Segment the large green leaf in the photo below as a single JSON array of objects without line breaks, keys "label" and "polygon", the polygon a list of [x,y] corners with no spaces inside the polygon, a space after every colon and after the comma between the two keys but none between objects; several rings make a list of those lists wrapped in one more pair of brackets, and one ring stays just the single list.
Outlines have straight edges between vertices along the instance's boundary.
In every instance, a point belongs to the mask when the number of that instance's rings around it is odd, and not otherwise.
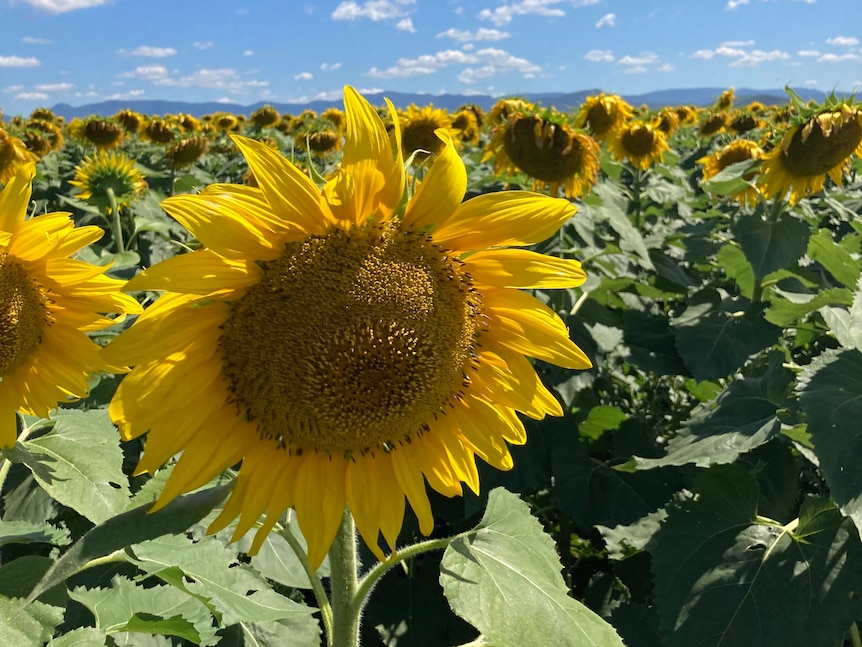
[{"label": "large green leaf", "polygon": [[754,271],[744,252],[738,245],[731,243],[726,243],[716,254],[715,259],[719,266],[729,278],[733,279],[737,286],[741,295],[749,299],[753,296],[755,280]]},{"label": "large green leaf", "polygon": [[844,237],[840,243],[836,243],[830,230],[823,228],[810,238],[806,255],[824,267],[837,281],[850,288],[854,287],[859,279],[862,268],[862,258],[859,254],[859,234],[852,234]]},{"label": "large green leaf", "polygon": [[51,640],[46,647],[100,647],[106,644],[107,635],[106,630],[89,627],[82,627],[68,632]]},{"label": "large green leaf", "polygon": [[116,516],[89,531],[69,548],[39,582],[30,594],[29,599],[34,599],[78,572],[92,559],[105,556],[136,543],[173,533],[183,532],[208,514],[222,501],[229,491],[229,486],[221,486],[178,497],[159,511],[148,515],[151,505],[147,504]]},{"label": "large green leaf", "polygon": [[73,509],[97,525],[127,508],[129,494],[127,478],[122,471],[123,457],[118,435],[105,410],[60,410],[54,416],[55,423],[52,431],[45,435],[23,443],[39,463],[35,465],[29,464],[37,481],[58,502]]},{"label": "large green leaf", "polygon": [[175,636],[203,645],[215,644],[215,629],[212,625],[212,617],[206,606],[196,599],[170,586],[142,587],[125,578],[115,577],[110,588],[89,588],[77,587],[69,591],[69,596],[89,609],[95,619],[96,625],[109,633],[128,632],[169,635]]},{"label": "large green leaf", "polygon": [[851,517],[858,528],[862,528],[862,423],[862,352],[855,350],[827,351],[812,362],[799,378],[800,403],[806,415],[815,453],[819,460],[820,468],[833,497],[844,513]]},{"label": "large green leaf", "polygon": [[738,218],[733,227],[733,232],[753,270],[755,278],[759,280],[768,274],[779,269],[783,269],[793,264],[805,253],[810,230],[806,224],[788,215],[774,222],[765,219],[758,213]]},{"label": "large green leaf", "polygon": [[857,285],[852,305],[849,310],[841,308],[826,306],[820,309],[821,315],[832,333],[843,347],[849,349],[854,349],[862,351],[862,279]]},{"label": "large green leaf", "polygon": [[41,647],[52,636],[55,627],[63,621],[63,609],[38,602],[29,603],[19,598],[13,599],[0,595],[0,645],[20,647]]},{"label": "large green leaf", "polygon": [[767,442],[780,431],[781,424],[777,416],[778,410],[786,405],[787,392],[793,380],[793,374],[782,366],[784,359],[782,352],[774,352],[769,355],[768,362],[757,376],[734,380],[712,401],[698,405],[680,431],[668,443],[666,456],[659,458],[646,458],[636,457],[636,464],[641,469],[693,463],[699,466],[733,462],[740,455]]},{"label": "large green leaf", "polygon": [[740,368],[748,358],[772,345],[779,337],[780,329],[764,320],[762,314],[755,309],[728,300],[722,301],[705,294],[700,301],[693,303],[677,318],[672,320],[679,352],[694,378],[699,381],[726,376]]},{"label": "large green leaf", "polygon": [[856,593],[862,585],[862,571],[857,566],[862,555],[857,529],[826,499],[808,499],[803,503],[797,528],[757,521],[759,491],[754,477],[739,465],[718,465],[703,473],[694,484],[696,497],[670,507],[668,517],[656,535],[651,549],[656,595],[666,647],[720,647],[745,646],[830,647],[840,642],[841,636],[862,611],[862,600]]},{"label": "large green leaf", "polygon": [[621,641],[611,626],[579,602],[569,597],[560,573],[560,564],[550,537],[544,534],[538,521],[530,515],[528,508],[517,496],[501,489],[495,489],[490,495],[485,515],[476,530],[467,536],[457,539],[446,549],[441,566],[440,580],[446,596],[456,613],[479,629],[484,639],[498,647],[521,647],[529,645],[623,646]]},{"label": "large green leaf", "polygon": [[830,288],[814,293],[807,292],[803,293],[774,288],[771,290],[770,305],[764,315],[765,319],[774,325],[783,327],[792,326],[810,313],[828,305],[852,305],[854,296],[853,292],[846,288]]},{"label": "large green leaf", "polygon": [[132,546],[129,550],[132,562],[144,571],[207,603],[220,617],[223,627],[240,622],[274,621],[313,613],[313,609],[295,602],[275,592],[269,583],[253,569],[238,563],[236,551],[229,550],[213,537],[204,537],[197,541],[179,535],[163,537]]},{"label": "large green leaf", "polygon": [[69,531],[64,528],[58,528],[47,523],[34,523],[26,521],[0,521],[0,546],[9,543],[27,544],[32,543],[45,543],[57,546],[64,546],[70,543]]}]

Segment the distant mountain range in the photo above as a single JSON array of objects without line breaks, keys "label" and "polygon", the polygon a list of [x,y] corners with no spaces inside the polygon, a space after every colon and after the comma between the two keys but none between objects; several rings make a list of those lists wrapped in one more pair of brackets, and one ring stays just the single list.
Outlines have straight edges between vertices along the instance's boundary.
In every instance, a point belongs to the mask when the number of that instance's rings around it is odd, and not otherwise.
[{"label": "distant mountain range", "polygon": [[[187,102],[160,100],[133,100],[107,101],[79,106],[61,103],[51,107],[54,113],[68,119],[93,115],[110,116],[123,109],[131,109],[142,114],[155,115],[185,113],[198,117],[220,111],[247,115],[264,105],[271,105],[281,113],[298,114],[307,108],[319,112],[332,107],[343,108],[342,100],[329,101],[321,100],[300,103],[260,102],[246,106],[231,103],[211,102]],[[403,109],[412,104],[422,106],[431,104],[451,111],[465,104],[475,104],[488,111],[500,98],[486,95],[443,94],[439,95],[393,92],[384,92],[364,95],[374,105],[385,105],[384,97],[389,98],[397,108]],[[650,108],[683,105],[710,106],[726,88],[686,88],[661,90],[637,95],[622,95],[624,99],[634,106],[646,105]],[[601,90],[591,89],[568,93],[530,93],[514,95],[545,106],[552,106],[561,111],[569,112],[579,107],[588,96],[599,94]],[[742,106],[756,100],[768,105],[784,103],[789,99],[783,89],[763,90],[737,88],[735,105]],[[803,89],[795,91],[805,100],[812,99],[823,101],[824,91]]]}]

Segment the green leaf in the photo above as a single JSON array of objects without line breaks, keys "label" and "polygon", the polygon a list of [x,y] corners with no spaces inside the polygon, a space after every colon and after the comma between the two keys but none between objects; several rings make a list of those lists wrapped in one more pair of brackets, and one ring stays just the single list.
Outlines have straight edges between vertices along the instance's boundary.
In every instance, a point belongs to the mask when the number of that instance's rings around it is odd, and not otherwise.
[{"label": "green leaf", "polygon": [[744,191],[753,185],[744,179],[746,175],[751,173],[752,166],[758,163],[756,160],[745,160],[730,165],[723,169],[708,180],[701,182],[701,187],[704,191],[718,196],[733,195]]},{"label": "green leaf", "polygon": [[716,261],[726,275],[736,283],[741,295],[749,299],[752,298],[755,282],[754,271],[743,250],[738,246],[731,243],[727,243],[720,248],[715,257]]},{"label": "green leaf", "polygon": [[[9,598],[26,597],[37,583],[53,564],[53,560],[47,557],[34,555],[25,555],[5,563],[0,569],[0,594]],[[43,600],[49,603],[55,603],[55,600]]]},{"label": "green leaf", "polygon": [[820,468],[833,497],[843,512],[851,518],[858,528],[862,528],[862,425],[862,352],[855,350],[827,351],[811,362],[799,378],[800,404],[806,415],[815,453],[819,460]]},{"label": "green leaf", "polygon": [[632,252],[640,265],[646,269],[654,269],[642,235],[638,229],[634,226],[625,212],[625,198],[618,190],[609,183],[600,183],[594,187],[594,193],[603,200],[600,205],[587,207],[594,221],[607,222],[619,237],[620,248],[624,251]]},{"label": "green leaf", "polygon": [[101,628],[81,627],[68,632],[51,640],[46,647],[102,647],[106,644],[107,634],[105,630]]},{"label": "green leaf", "polygon": [[589,438],[596,439],[600,437],[604,432],[617,429],[622,422],[627,418],[627,414],[622,411],[618,408],[610,405],[600,405],[591,408],[587,416],[586,420],[580,423],[578,428],[581,435]]},{"label": "green leaf", "polygon": [[759,494],[755,478],[738,465],[721,465],[704,472],[695,483],[696,498],[669,507],[667,520],[656,535],[652,551],[656,598],[667,647],[754,645],[780,645],[804,647],[827,647],[838,643],[845,630],[862,610],[862,600],[852,594],[862,583],[862,573],[855,565],[862,554],[862,547],[851,521],[844,519],[832,503],[822,499],[808,499],[803,503],[797,530],[756,522]]},{"label": "green leaf", "polygon": [[780,432],[781,424],[777,416],[778,409],[786,405],[787,391],[793,380],[793,373],[782,367],[784,358],[781,352],[771,352],[768,357],[768,365],[757,376],[734,380],[712,401],[698,405],[680,431],[668,443],[666,456],[657,459],[635,457],[638,468],[643,469],[692,463],[701,467],[735,461],[739,456],[767,442]]},{"label": "green leaf", "polygon": [[130,547],[131,561],[144,571],[159,578],[183,591],[204,601],[221,616],[223,627],[240,622],[255,622],[279,620],[313,613],[314,609],[297,603],[275,592],[267,581],[255,571],[247,566],[237,563],[236,551],[229,550],[213,537],[205,537],[195,542],[184,536],[165,536]]},{"label": "green leaf", "polygon": [[[848,287],[853,288],[859,279],[862,268],[862,257],[858,254],[859,242],[859,235],[849,235],[842,239],[841,244],[835,242],[832,232],[825,227],[819,231],[810,239],[807,251],[807,255],[822,266],[838,281]],[[844,244],[845,240],[851,244],[850,249]],[[855,254],[849,250],[855,248]]]},{"label": "green leaf", "polygon": [[53,634],[54,628],[63,621],[63,608],[51,606],[38,602],[28,603],[21,599],[11,599],[0,595],[0,645],[5,645],[19,647],[41,647]]},{"label": "green leaf", "polygon": [[786,291],[778,288],[772,288],[770,299],[771,303],[764,315],[765,319],[776,326],[785,327],[792,326],[807,315],[825,306],[834,305],[852,305],[854,298],[853,292],[846,288],[829,288],[815,293],[803,293]]},{"label": "green leaf", "polygon": [[127,508],[129,496],[127,478],[122,471],[123,457],[118,435],[105,410],[60,410],[54,416],[55,424],[53,430],[45,435],[22,443],[38,461],[38,465],[28,464],[38,482],[51,496],[64,505],[73,509],[91,521],[98,524]]},{"label": "green leaf", "polygon": [[675,331],[677,348],[694,378],[699,381],[726,376],[740,368],[750,356],[767,348],[778,340],[780,329],[764,321],[761,314],[753,310],[730,310],[736,306],[733,302],[723,303],[712,299],[689,305],[679,317],[671,320]]},{"label": "green leaf", "polygon": [[627,308],[623,313],[624,331],[624,341],[629,349],[628,361],[644,371],[666,375],[685,375],[688,371],[678,353],[669,319],[665,315],[650,314]]},{"label": "green leaf", "polygon": [[753,270],[755,278],[759,280],[771,272],[788,267],[805,254],[810,230],[806,224],[788,215],[774,222],[763,219],[759,213],[739,217],[732,228],[733,232]]},{"label": "green leaf", "polygon": [[210,644],[215,635],[215,629],[212,625],[212,617],[206,606],[194,598],[170,586],[153,586],[145,588],[134,584],[131,580],[115,576],[109,588],[91,588],[77,587],[69,591],[69,597],[85,606],[93,615],[97,626],[109,633],[132,632],[178,636],[198,644]]},{"label": "green leaf", "polygon": [[55,527],[47,523],[33,523],[25,521],[0,521],[0,546],[7,544],[45,543],[57,546],[67,546],[71,541],[68,530]]},{"label": "green leaf", "polygon": [[619,646],[623,644],[612,627],[582,604],[569,597],[560,573],[560,564],[551,538],[543,532],[537,520],[530,515],[528,507],[515,495],[501,489],[495,489],[490,494],[485,515],[475,531],[452,542],[445,552],[441,566],[440,582],[454,611],[477,628],[486,641],[500,647],[522,647],[526,645],[546,645]]},{"label": "green leaf", "polygon": [[249,647],[319,647],[321,643],[321,630],[318,622],[313,616],[305,615],[274,621],[251,623],[239,623],[238,627],[243,637],[243,644]]},{"label": "green leaf", "polygon": [[157,512],[148,514],[151,505],[147,504],[116,516],[92,529],[71,546],[44,576],[30,594],[28,599],[33,600],[78,572],[92,559],[103,557],[137,542],[141,542],[168,534],[183,532],[211,512],[225,497],[229,491],[229,486],[221,486],[178,497]]},{"label": "green leaf", "polygon": [[850,310],[826,306],[819,310],[830,330],[843,348],[862,350],[862,279],[860,279]]}]

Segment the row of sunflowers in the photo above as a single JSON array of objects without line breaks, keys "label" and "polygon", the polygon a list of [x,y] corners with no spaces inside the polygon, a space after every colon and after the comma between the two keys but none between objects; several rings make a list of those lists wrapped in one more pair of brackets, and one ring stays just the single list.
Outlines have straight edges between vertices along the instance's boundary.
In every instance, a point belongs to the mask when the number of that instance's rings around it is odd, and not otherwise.
[{"label": "row of sunflowers", "polygon": [[45,109],[0,121],[0,624],[0,636],[22,645],[104,644],[305,645],[603,644],[653,647],[698,644],[857,645],[862,617],[862,470],[857,429],[862,410],[862,180],[862,109],[852,100],[829,96],[822,103],[736,104],[732,88],[707,107],[637,107],[606,93],[564,110],[507,97],[489,109],[375,106],[347,87],[344,109],[286,115],[267,105],[249,115],[143,115],[130,111],[67,121]]}]

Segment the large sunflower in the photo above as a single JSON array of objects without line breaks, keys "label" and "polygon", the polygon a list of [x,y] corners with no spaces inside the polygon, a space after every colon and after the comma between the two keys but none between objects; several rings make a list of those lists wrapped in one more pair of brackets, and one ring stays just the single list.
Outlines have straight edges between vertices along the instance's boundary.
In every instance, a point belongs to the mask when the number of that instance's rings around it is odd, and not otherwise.
[{"label": "large sunflower", "polygon": [[102,276],[106,269],[69,258],[74,253],[100,238],[104,231],[94,226],[75,228],[68,213],[50,213],[26,219],[35,167],[30,162],[20,168],[0,194],[0,448],[10,448],[16,443],[16,411],[45,417],[57,403],[84,396],[88,393],[88,372],[111,369],[100,357],[100,349],[85,333],[101,329],[115,322],[103,313],[137,313],[142,311],[137,301],[119,291],[123,282]]},{"label": "large sunflower", "polygon": [[456,141],[460,141],[458,137],[459,133],[452,125],[452,118],[445,109],[434,108],[433,104],[419,107],[412,103],[400,117],[402,150],[405,158],[412,154],[416,154],[417,159],[424,159],[429,155],[438,155],[444,146],[444,141],[436,135],[437,130],[444,129],[449,137]]},{"label": "large sunflower", "polygon": [[591,362],[569,338],[564,323],[552,310],[519,289],[576,286],[585,279],[579,263],[517,249],[546,239],[575,212],[570,202],[521,191],[486,194],[462,203],[467,181],[465,167],[446,133],[440,154],[410,200],[403,201],[406,184],[397,119],[390,138],[379,113],[352,88],[345,88],[346,138],[341,168],[321,189],[300,170],[270,148],[240,136],[235,138],[260,187],[216,184],[199,194],[170,197],[162,206],[204,244],[202,249],[164,261],[130,280],[128,290],[165,290],[163,295],[105,350],[110,360],[135,366],[119,387],[109,409],[125,440],[150,432],[138,472],[153,472],[178,452],[182,452],[156,506],[206,483],[230,465],[243,461],[233,493],[209,531],[221,529],[239,516],[234,538],[241,536],[265,516],[252,547],[254,552],[287,508],[294,507],[314,566],[322,562],[348,505],[367,544],[382,559],[379,536],[393,549],[402,524],[406,496],[426,535],[434,526],[425,484],[450,497],[479,487],[475,455],[502,470],[513,466],[506,444],[526,442],[518,411],[535,418],[563,413],[559,403],[542,384],[525,355],[570,368],[588,368]]},{"label": "large sunflower", "polygon": [[804,122],[788,129],[778,145],[762,157],[761,178],[761,190],[766,197],[789,195],[790,204],[794,204],[804,197],[819,192],[823,187],[827,175],[839,186],[850,156],[854,153],[862,155],[862,111],[844,102],[839,106],[813,115]]},{"label": "large sunflower", "polygon": [[633,165],[644,170],[662,159],[664,152],[669,149],[664,133],[655,126],[639,120],[635,120],[627,123],[608,144],[610,154],[615,159],[622,162],[627,159]]},{"label": "large sunflower", "polygon": [[[698,159],[697,163],[703,165],[703,181],[710,179],[731,165],[745,161],[760,159],[763,155],[762,149],[754,142],[743,139],[739,139],[730,143],[719,150],[711,154]],[[740,205],[755,204],[759,197],[759,190],[754,186],[749,186],[738,192],[728,196],[737,201]],[[747,181],[753,180],[756,173],[751,170],[742,177]]]},{"label": "large sunflower", "polygon": [[10,180],[19,170],[25,163],[38,161],[38,156],[27,149],[25,142],[10,134],[0,126],[0,184],[4,184]]},{"label": "large sunflower", "polygon": [[596,96],[589,96],[579,110],[575,117],[575,126],[579,128],[586,128],[599,141],[608,142],[614,138],[619,131],[634,113],[632,106],[619,96],[602,93]]},{"label": "large sunflower", "polygon": [[75,178],[69,182],[81,192],[76,196],[83,200],[87,200],[105,210],[110,206],[109,189],[113,194],[118,206],[124,207],[140,196],[147,187],[143,174],[139,171],[134,162],[121,151],[108,151],[101,149],[91,157],[86,157],[76,169]]}]

